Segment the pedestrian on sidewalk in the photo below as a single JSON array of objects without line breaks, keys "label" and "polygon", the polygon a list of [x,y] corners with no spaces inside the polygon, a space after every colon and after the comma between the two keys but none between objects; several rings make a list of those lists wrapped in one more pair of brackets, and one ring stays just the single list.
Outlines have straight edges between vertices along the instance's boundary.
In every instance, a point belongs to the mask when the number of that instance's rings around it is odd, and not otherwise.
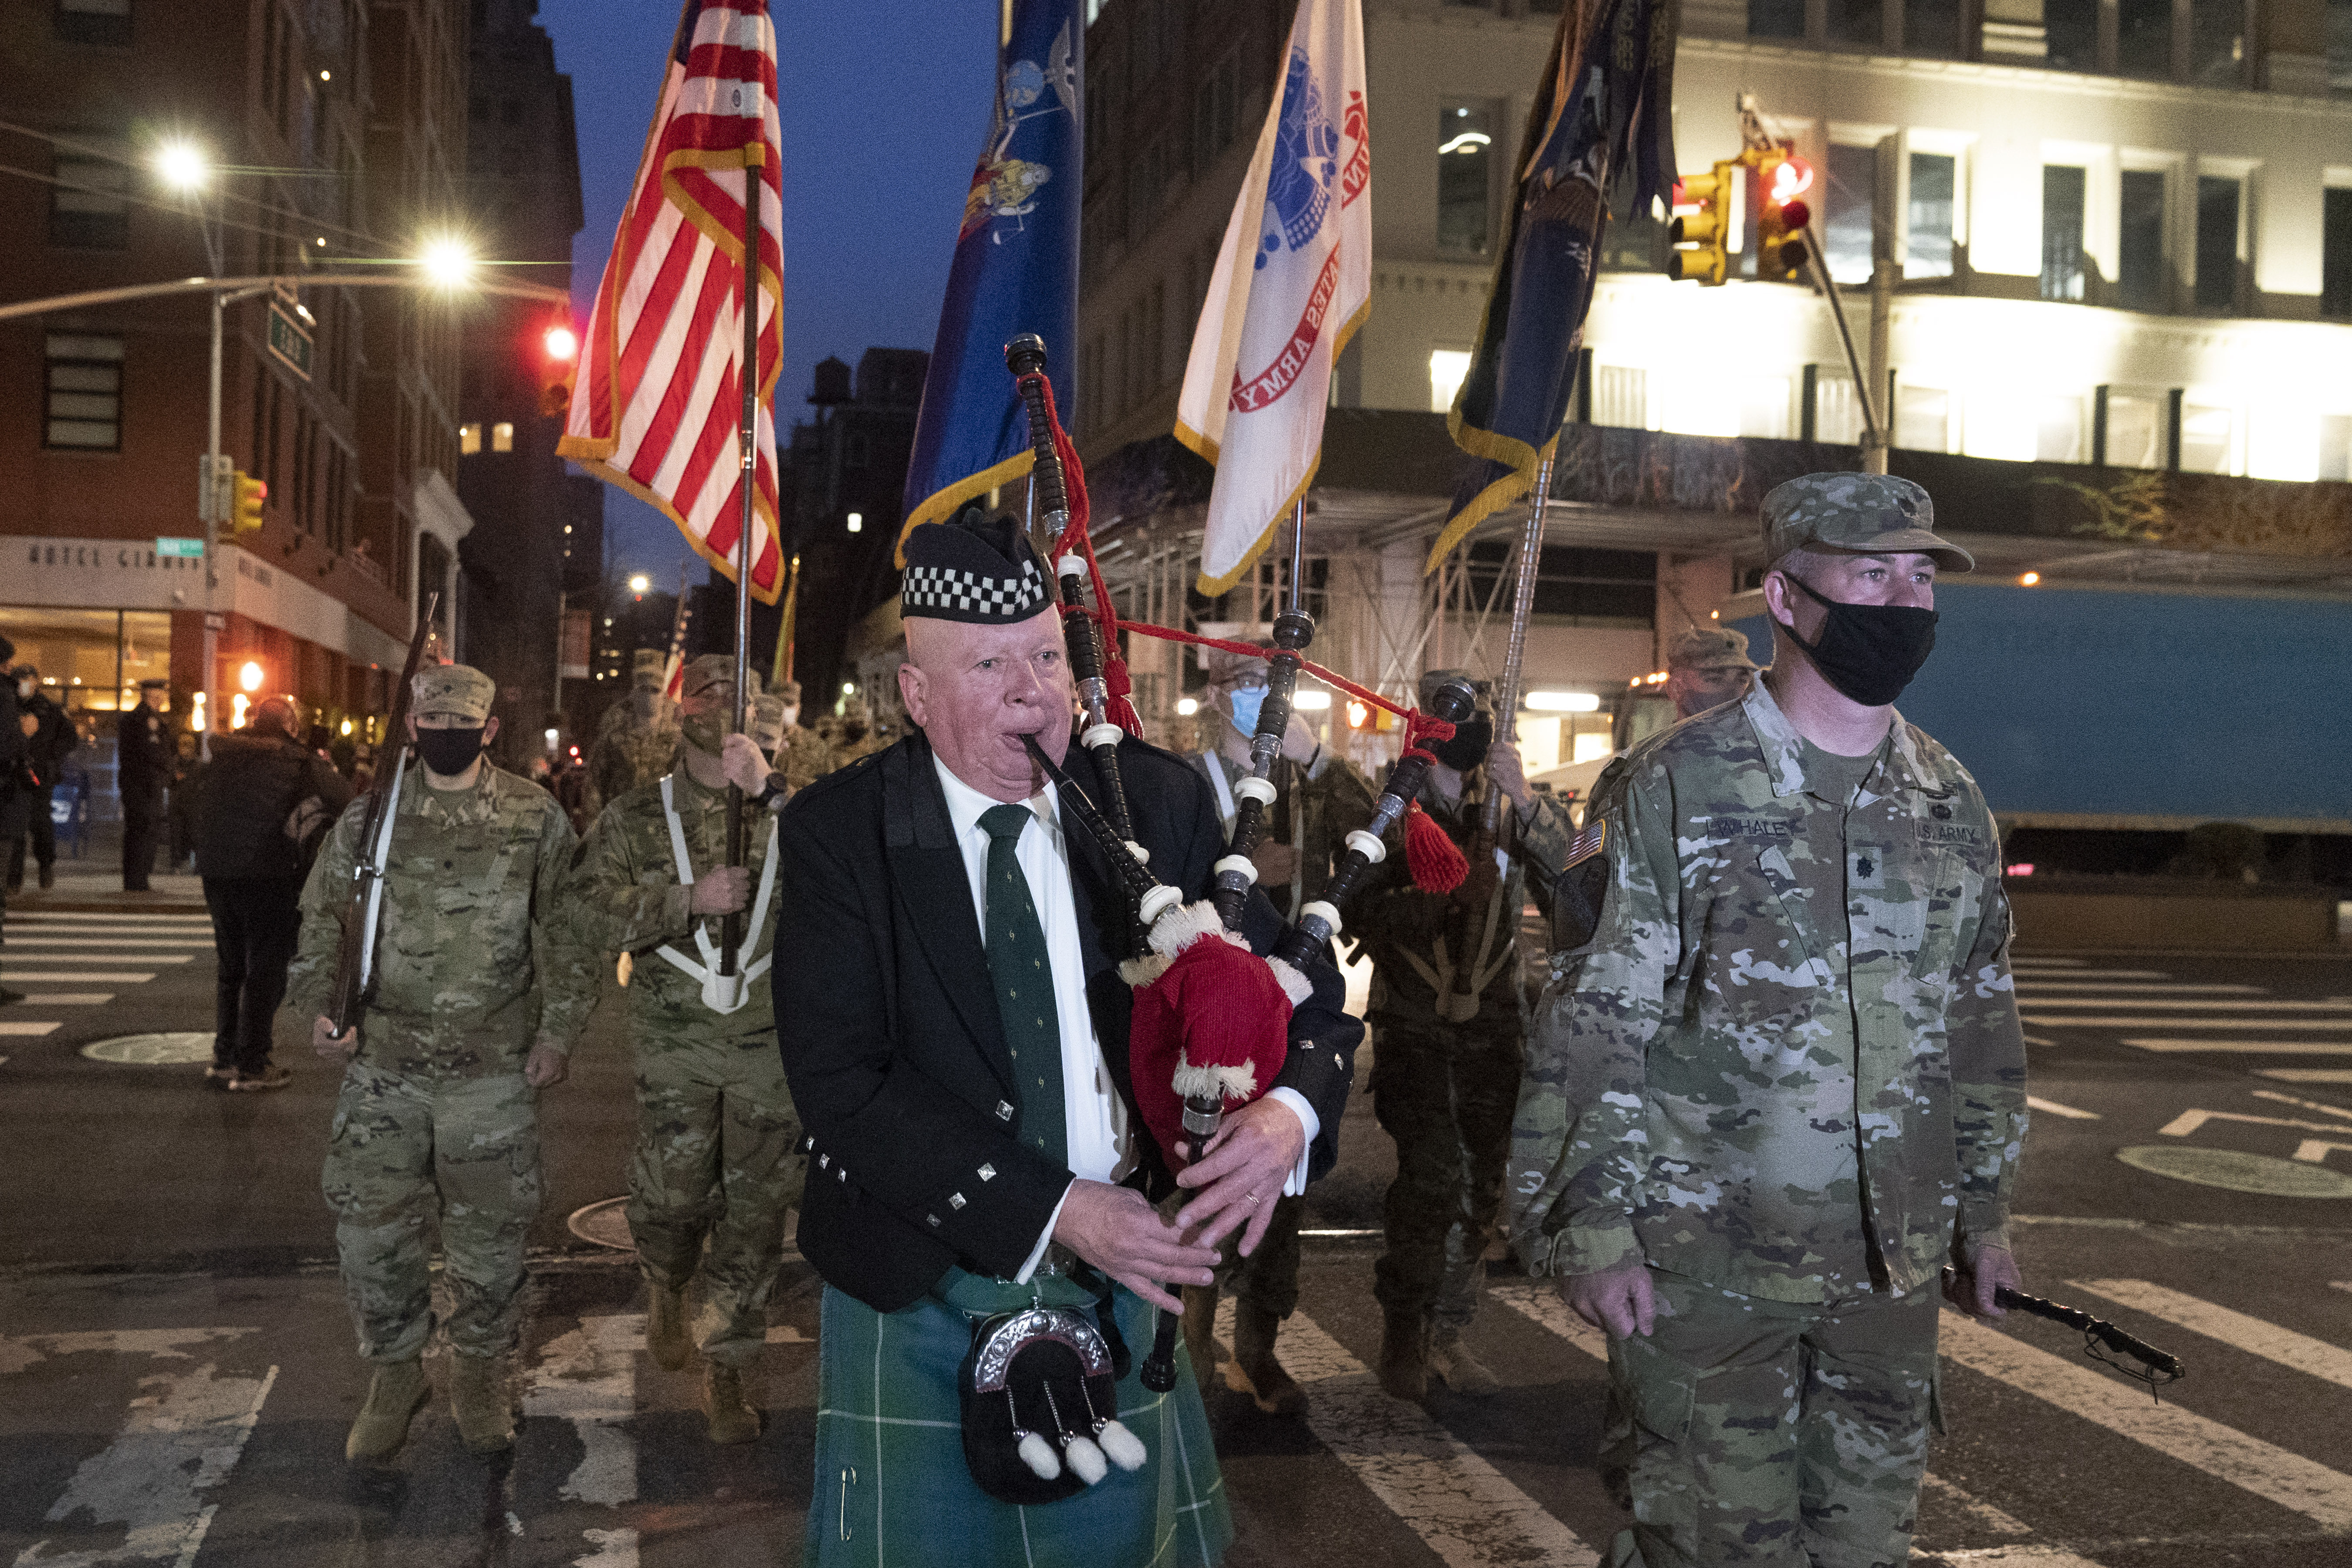
[{"label": "pedestrian on sidewalk", "polygon": [[195,860],[215,934],[217,981],[214,1060],[205,1075],[211,1087],[251,1092],[284,1087],[291,1073],[271,1061],[273,1022],[284,995],[299,931],[301,889],[319,839],[352,799],[352,790],[333,769],[294,741],[299,711],[292,698],[274,695],[259,703],[245,732],[217,736],[194,809]]},{"label": "pedestrian on sidewalk", "polygon": [[[568,1055],[597,999],[593,961],[560,932],[559,901],[577,840],[559,805],[542,790],[489,763],[483,748],[497,736],[493,681],[473,668],[449,664],[418,673],[407,730],[418,759],[401,777],[387,838],[362,845],[366,809],[348,809],[329,837],[304,889],[302,934],[289,994],[320,1056],[345,1065],[322,1177],[361,1356],[375,1369],[367,1397],[345,1443],[347,1459],[377,1463],[397,1453],[429,1392],[421,1357],[436,1327],[425,1230],[437,1222],[447,1295],[451,1408],[463,1445],[483,1456],[512,1447],[515,1417],[504,1363],[520,1338],[525,1236],[541,1197],[537,1095],[568,1077]],[[383,872],[370,1000],[362,1018],[338,1036],[328,1015],[354,869],[380,855]]]},{"label": "pedestrian on sidewalk", "polygon": [[27,663],[13,671],[20,715],[18,726],[26,738],[26,770],[19,774],[25,795],[26,829],[8,837],[6,890],[12,894],[23,887],[27,836],[37,869],[38,887],[47,890],[54,886],[57,839],[51,812],[52,791],[61,776],[65,760],[79,743],[79,735],[60,707],[41,691],[38,668]]},{"label": "pedestrian on sidewalk", "polygon": [[159,703],[168,706],[168,682],[158,677],[139,681],[140,700],[117,719],[118,760],[117,781],[123,826],[122,861],[123,889],[128,892],[149,892],[159,833],[167,816],[167,790],[174,764],[173,748]]}]

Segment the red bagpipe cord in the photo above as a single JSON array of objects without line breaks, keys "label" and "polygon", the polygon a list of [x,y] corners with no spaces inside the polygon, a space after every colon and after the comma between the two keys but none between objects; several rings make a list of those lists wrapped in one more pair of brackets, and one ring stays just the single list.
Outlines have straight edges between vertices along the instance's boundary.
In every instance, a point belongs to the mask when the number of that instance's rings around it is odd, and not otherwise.
[{"label": "red bagpipe cord", "polygon": [[1085,615],[1105,628],[1102,643],[1103,675],[1108,693],[1107,718],[1129,733],[1141,738],[1141,721],[1131,701],[1131,681],[1112,627],[1117,626],[1108,589],[1092,549],[1088,530],[1090,508],[1081,460],[1059,419],[1050,379],[1039,371],[1034,378],[1041,385],[1052,438],[1064,477],[1069,523],[1053,549],[1055,561],[1074,550],[1085,562],[1097,606],[1092,613],[1077,605],[1064,605],[1065,619]]}]

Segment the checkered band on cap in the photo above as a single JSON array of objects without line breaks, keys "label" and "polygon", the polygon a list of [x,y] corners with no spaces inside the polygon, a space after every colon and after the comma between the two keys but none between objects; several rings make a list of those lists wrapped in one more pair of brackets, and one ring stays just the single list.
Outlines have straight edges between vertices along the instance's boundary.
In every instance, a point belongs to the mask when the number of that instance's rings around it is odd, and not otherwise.
[{"label": "checkered band on cap", "polygon": [[1045,607],[1048,602],[1046,584],[1034,559],[1022,563],[1017,577],[992,576],[979,572],[943,566],[910,566],[906,573],[902,591],[903,612],[957,619],[1016,621],[1025,619]]}]

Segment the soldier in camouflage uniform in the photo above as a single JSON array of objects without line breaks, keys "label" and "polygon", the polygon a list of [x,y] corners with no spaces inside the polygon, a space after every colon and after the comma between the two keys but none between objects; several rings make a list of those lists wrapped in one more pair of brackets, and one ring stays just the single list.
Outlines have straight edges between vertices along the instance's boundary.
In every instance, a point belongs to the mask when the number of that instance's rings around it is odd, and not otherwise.
[{"label": "soldier in camouflage uniform", "polygon": [[1715,708],[1636,747],[1621,797],[1580,835],[1556,891],[1593,912],[1591,929],[1555,957],[1515,1129],[1513,1237],[1531,1272],[1554,1274],[1570,1306],[1610,1334],[1614,1447],[1629,1455],[1633,1528],[1618,1539],[1613,1564],[1891,1568],[1906,1562],[1935,1394],[1938,1277],[1962,1310],[1996,1318],[1995,1289],[2019,1281],[2004,1230],[2025,1126],[2024,1058],[2006,955],[2010,927],[1993,821],[1969,773],[1891,706],[1932,642],[1935,567],[1968,570],[1969,556],[1935,534],[1926,492],[1898,478],[1833,473],[1789,481],[1765,498],[1767,599],[1779,646],[1771,675],[1738,704]]},{"label": "soldier in camouflage uniform", "polygon": [[[780,734],[784,703],[755,698],[750,735],[726,733],[734,698],[732,659],[714,655],[693,659],[684,673],[681,693],[682,767],[609,805],[593,826],[573,876],[568,900],[583,945],[635,955],[627,999],[640,1125],[630,1169],[628,1220],[649,1293],[646,1345],[660,1366],[683,1369],[698,1342],[704,1359],[705,1405],[713,1443],[749,1443],[760,1434],[760,1419],[741,1384],[764,1347],[768,1301],[781,1267],[786,1212],[798,1200],[803,1176],[799,1126],[776,1047],[769,971],[778,886],[773,812],[789,794],[753,739]],[[745,867],[726,866],[727,784],[745,790],[749,832]],[[734,979],[718,975],[719,916],[750,907]],[[690,1325],[685,1293],[698,1270],[703,1302]]]},{"label": "soldier in camouflage uniform", "polygon": [[[1367,945],[1376,968],[1369,1019],[1376,1042],[1371,1083],[1376,1118],[1395,1142],[1400,1169],[1384,1199],[1385,1249],[1375,1268],[1375,1292],[1384,1313],[1379,1374],[1383,1387],[1399,1399],[1423,1398],[1433,1369],[1458,1394],[1489,1395],[1500,1386],[1463,1342],[1482,1294],[1485,1248],[1499,1215],[1504,1164],[1519,1081],[1527,1000],[1520,951],[1520,913],[1530,892],[1546,897],[1549,871],[1563,857],[1572,831],[1560,806],[1528,790],[1516,746],[1493,740],[1493,716],[1483,709],[1452,740],[1431,746],[1437,758],[1418,804],[1465,851],[1468,877],[1450,896],[1415,889],[1403,853],[1392,854],[1374,869],[1346,914],[1348,931]],[[1512,805],[1498,819],[1509,868],[1498,870],[1493,846],[1482,844],[1483,800],[1498,789]],[[1418,701],[1426,710],[1441,683],[1466,672],[1437,668],[1422,677]]]},{"label": "soldier in camouflage uniform", "polygon": [[[1254,856],[1260,887],[1285,919],[1323,894],[1347,829],[1367,823],[1377,806],[1377,792],[1343,759],[1319,746],[1302,717],[1294,710],[1274,773],[1278,794]],[[1279,1324],[1297,1310],[1302,1195],[1278,1197],[1271,1221],[1255,1251],[1234,1264],[1227,1280],[1236,1299],[1234,1359],[1225,1363],[1225,1382],[1269,1414],[1304,1415],[1307,1395],[1275,1357]],[[1268,661],[1214,649],[1207,651],[1208,683],[1201,710],[1205,726],[1213,725],[1213,746],[1187,759],[1210,783],[1228,841],[1237,812],[1236,784],[1251,773],[1250,744],[1270,668]],[[1186,1286],[1182,1292],[1186,1342],[1195,1372],[1205,1377],[1218,1354],[1213,1331],[1218,1288]]]},{"label": "soldier in camouflage uniform", "polygon": [[840,768],[886,748],[890,742],[889,739],[873,721],[869,706],[864,696],[854,694],[845,698],[832,748],[834,767]]},{"label": "soldier in camouflage uniform", "polygon": [[666,656],[660,649],[640,648],[635,653],[632,690],[627,700],[608,706],[587,760],[588,780],[586,808],[592,822],[606,805],[669,770],[679,737],[676,706],[663,696]]},{"label": "soldier in camouflage uniform", "polygon": [[435,1327],[425,1235],[437,1221],[452,1311],[444,1324],[452,1351],[451,1409],[467,1448],[484,1454],[511,1447],[514,1423],[501,1361],[517,1342],[525,1235],[541,1200],[537,1093],[566,1077],[569,1053],[596,999],[588,957],[551,930],[576,840],[562,809],[545,791],[492,765],[481,751],[497,733],[491,679],[467,666],[443,666],[417,674],[409,728],[418,748],[393,812],[369,1005],[360,1024],[340,1037],[326,1016],[355,866],[375,851],[364,844],[366,801],[352,803],[324,844],[304,890],[299,952],[291,969],[289,1005],[314,1018],[313,1048],[346,1064],[322,1176],[361,1355],[377,1369],[345,1450],[352,1460],[384,1460],[399,1448],[428,1391],[420,1359]]},{"label": "soldier in camouflage uniform", "polygon": [[775,695],[781,700],[782,733],[779,741],[772,748],[775,768],[784,775],[787,788],[796,791],[832,772],[835,764],[829,745],[814,731],[799,723],[803,689],[797,679],[788,679],[780,686]]}]

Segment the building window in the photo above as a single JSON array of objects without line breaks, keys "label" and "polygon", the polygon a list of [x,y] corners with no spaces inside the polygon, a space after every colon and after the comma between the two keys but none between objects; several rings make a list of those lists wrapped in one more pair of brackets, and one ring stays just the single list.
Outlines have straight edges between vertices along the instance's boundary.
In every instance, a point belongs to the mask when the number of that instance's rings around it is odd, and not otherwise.
[{"label": "building window", "polygon": [[868,437],[863,432],[850,432],[844,441],[843,465],[846,468],[865,468],[869,461],[870,447]]},{"label": "building window", "polygon": [[2352,317],[2352,189],[2330,188],[2324,191],[2323,258],[2321,314],[2333,317]]},{"label": "building window", "polygon": [[2318,468],[2316,478],[2328,480],[2352,480],[2352,415],[2326,415],[2319,418]]},{"label": "building window", "polygon": [[129,247],[129,207],[127,196],[131,171],[127,163],[104,154],[110,150],[101,143],[85,143],[85,151],[60,146],[54,161],[47,241],[54,246],[81,249],[121,250]]},{"label": "building window", "polygon": [[1894,403],[1892,446],[1906,449],[1931,452],[1948,451],[1951,397],[1948,390],[1905,384],[1897,381]]},{"label": "building window", "polygon": [[121,337],[51,334],[46,338],[45,447],[57,449],[120,451],[124,344]]},{"label": "building window", "polygon": [[1429,357],[1430,405],[1431,412],[1443,413],[1450,412],[1459,388],[1472,363],[1473,353],[1470,350],[1433,350]]},{"label": "building window", "polygon": [[2040,402],[2036,426],[2036,459],[2043,462],[2078,463],[2082,460],[2083,422],[2083,401],[2078,395],[2044,396]]},{"label": "building window", "polygon": [[1235,138],[1240,87],[1240,59],[1238,50],[1230,51],[1203,76],[1195,91],[1193,109],[1193,170],[1196,177],[1207,171]]},{"label": "building window", "polygon": [[2087,171],[2080,166],[2045,165],[2042,171],[2041,297],[2046,300],[2081,302],[2084,296],[2085,276],[2084,234]]},{"label": "building window", "polygon": [[65,41],[88,44],[123,46],[131,44],[131,0],[56,0],[54,17],[55,37]]},{"label": "building window", "polygon": [[2125,75],[2169,79],[2172,74],[2172,0],[2117,0],[2117,68]]},{"label": "building window", "polygon": [[1963,8],[1959,0],[1906,0],[1904,46],[1907,54],[1951,58],[1962,56],[1961,20]]},{"label": "building window", "polygon": [[1907,238],[1904,276],[1906,279],[1948,278],[1953,275],[1957,159],[1950,155],[1913,152],[1909,157],[1909,187],[1907,211]]},{"label": "building window", "polygon": [[2112,466],[2147,469],[2163,468],[2165,457],[2163,447],[2166,414],[2162,401],[2153,396],[2111,393],[2105,400],[2105,447],[2099,459]]},{"label": "building window", "polygon": [[2197,182],[2195,303],[2200,312],[2233,313],[2238,302],[2239,244],[2242,182],[2231,177],[2200,176]]},{"label": "building window", "polygon": [[2161,171],[2123,171],[2120,182],[2117,305],[2129,310],[2159,310],[2165,308],[2164,227],[2165,224],[2165,175]]},{"label": "building window", "polygon": [[499,422],[492,425],[490,430],[491,449],[493,453],[511,453],[514,446],[514,426],[508,422]]},{"label": "building window", "polygon": [[1438,130],[1438,188],[1437,246],[1441,251],[1467,256],[1486,256],[1491,242],[1495,144],[1501,121],[1500,106],[1493,100],[1442,104]]},{"label": "building window", "polygon": [[2097,44],[2099,0],[2043,0],[2042,12],[2046,43],[2045,64],[2053,69],[2089,72],[2098,69]]},{"label": "building window", "polygon": [[1594,393],[1592,400],[1592,422],[1597,426],[1640,429],[1648,428],[1646,370],[1637,367],[1598,365],[1594,371]]},{"label": "building window", "polygon": [[[1540,551],[1531,613],[1577,626],[1639,626],[1652,624],[1656,614],[1656,552],[1548,545]],[[1471,543],[1464,563],[1471,591],[1483,600],[1494,596],[1499,576],[1515,572],[1519,545],[1514,541],[1490,540]]]},{"label": "building window", "polygon": [[1841,284],[1867,283],[1873,270],[1872,235],[1877,155],[1874,148],[1832,144],[1828,148],[1826,208],[1823,234],[1826,255],[1832,278]]},{"label": "building window", "polygon": [[2185,404],[2181,413],[2179,467],[2184,471],[2214,474],[2231,473],[2233,416],[2229,408]]},{"label": "building window", "polygon": [[1748,0],[1747,16],[1748,36],[1759,37],[1802,38],[1805,34],[1804,0]]},{"label": "building window", "polygon": [[471,422],[459,426],[459,447],[461,456],[478,455],[482,449],[482,425],[478,422]]},{"label": "building window", "polygon": [[1885,20],[1882,0],[1827,0],[1826,14],[1827,37],[1830,42],[1881,49],[1885,44]]},{"label": "building window", "polygon": [[2201,86],[2237,87],[2243,82],[2244,31],[2245,10],[2242,0],[2190,0],[2189,20],[2189,80]]}]

